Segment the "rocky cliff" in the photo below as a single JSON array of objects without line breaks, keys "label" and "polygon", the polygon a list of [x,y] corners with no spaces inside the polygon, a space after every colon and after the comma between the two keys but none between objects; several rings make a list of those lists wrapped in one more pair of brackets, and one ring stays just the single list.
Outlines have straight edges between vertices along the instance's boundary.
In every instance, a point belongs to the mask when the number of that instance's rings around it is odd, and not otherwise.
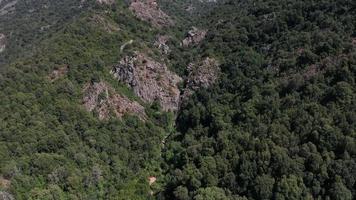
[{"label": "rocky cliff", "polygon": [[171,71],[169,71],[166,65],[157,61],[150,57],[145,54],[136,52],[133,56],[127,56],[121,60],[118,64],[114,66],[111,72],[118,80],[126,84],[134,90],[135,94],[145,101],[151,103],[155,101],[158,101],[162,107],[163,110],[168,111],[175,111],[178,109],[180,97],[180,91],[177,84],[183,80]]},{"label": "rocky cliff", "polygon": [[90,83],[85,86],[84,91],[83,104],[87,111],[93,112],[97,112],[99,119],[104,120],[110,118],[110,113],[114,113],[116,117],[120,118],[126,114],[130,114],[137,115],[140,119],[145,120],[146,116],[144,107],[137,102],[136,101],[132,101],[126,97],[115,92],[116,91],[107,84],[108,83],[102,82],[97,83]]}]

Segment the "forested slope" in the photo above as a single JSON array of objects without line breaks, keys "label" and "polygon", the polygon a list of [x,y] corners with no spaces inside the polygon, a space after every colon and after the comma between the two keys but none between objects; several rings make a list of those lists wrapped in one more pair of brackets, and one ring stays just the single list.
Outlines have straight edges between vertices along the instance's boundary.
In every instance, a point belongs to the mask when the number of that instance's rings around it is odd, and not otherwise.
[{"label": "forested slope", "polygon": [[[60,1],[18,1],[14,10],[0,17],[0,32],[6,36],[6,47],[0,56],[0,195],[22,199],[162,199],[196,200],[221,199],[331,199],[350,200],[355,198],[356,166],[356,53],[356,3],[350,0],[322,1],[286,0],[248,1],[153,0],[137,1],[115,0]],[[6,4],[11,0],[0,0],[0,9]]]},{"label": "forested slope", "polygon": [[355,34],[355,3],[351,1],[320,1],[316,2],[304,1],[230,1],[205,18],[210,30],[206,40],[199,48],[198,53],[218,57],[224,62],[221,66],[223,72],[218,84],[208,89],[197,92],[181,110],[177,120],[177,134],[166,149],[165,158],[168,168],[166,192],[168,199],[237,199],[245,197],[249,199],[353,199],[355,194],[355,176],[356,172],[355,153],[356,108],[355,83],[356,63],[354,38]]}]

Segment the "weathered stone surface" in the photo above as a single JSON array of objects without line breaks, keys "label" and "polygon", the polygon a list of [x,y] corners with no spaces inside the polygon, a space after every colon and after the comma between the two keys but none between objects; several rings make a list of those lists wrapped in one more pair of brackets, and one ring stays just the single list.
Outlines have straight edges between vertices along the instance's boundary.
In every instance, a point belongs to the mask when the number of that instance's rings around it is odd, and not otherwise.
[{"label": "weathered stone surface", "polygon": [[11,185],[11,181],[0,176],[0,188],[7,189],[5,190],[9,189],[10,185]]},{"label": "weathered stone surface", "polygon": [[4,191],[0,191],[0,200],[14,200],[14,197],[9,193]]},{"label": "weathered stone surface", "polygon": [[211,85],[215,83],[219,76],[220,70],[218,61],[212,58],[207,57],[201,61],[196,63],[190,63],[188,66],[188,73],[189,71],[188,77],[186,80],[186,87],[182,96],[183,101],[184,100],[190,96],[195,91],[196,91],[201,88],[207,88],[211,86]]},{"label": "weathered stone surface", "polygon": [[120,31],[120,29],[118,25],[111,21],[110,21],[102,16],[97,14],[94,14],[94,15],[90,17],[90,19],[93,24],[93,26],[97,28],[98,27],[104,30],[109,33],[112,33]]},{"label": "weathered stone surface", "polygon": [[68,73],[69,69],[69,66],[67,65],[64,65],[57,67],[53,70],[49,76],[49,79],[52,81],[54,81],[64,76]]},{"label": "weathered stone surface", "polygon": [[119,118],[123,117],[126,114],[130,114],[137,115],[140,119],[145,120],[146,116],[144,107],[137,102],[131,100],[126,97],[116,93],[114,89],[104,82],[97,83],[90,83],[85,86],[84,91],[84,95],[83,102],[85,109],[91,112],[94,111],[98,113],[99,119],[104,120],[110,117],[110,112],[112,112]]},{"label": "weathered stone surface", "polygon": [[187,47],[192,45],[196,45],[200,43],[201,41],[205,39],[207,32],[207,30],[199,30],[199,29],[195,27],[191,27],[193,28],[188,32],[186,37],[182,42],[182,46]]},{"label": "weathered stone surface", "polygon": [[165,64],[158,62],[144,54],[136,52],[133,56],[128,56],[122,59],[117,65],[113,67],[112,74],[120,81],[126,84],[134,90],[135,94],[145,101],[151,103],[157,100],[160,104],[163,110],[168,111],[174,111],[178,109],[180,98],[180,91],[177,84],[183,80],[180,77],[168,70],[167,66]]},{"label": "weathered stone surface", "polygon": [[15,7],[18,1],[16,0],[4,0],[0,1],[0,16],[7,15],[5,14],[10,14],[15,12]]},{"label": "weathered stone surface", "polygon": [[172,19],[158,7],[158,4],[156,0],[132,0],[129,8],[136,16],[138,18],[144,21],[146,21],[150,23],[154,26],[159,28],[173,25],[174,23]]},{"label": "weathered stone surface", "polygon": [[154,46],[159,49],[162,53],[167,55],[168,54],[169,54],[171,50],[170,49],[170,48],[167,43],[169,41],[170,37],[165,35],[158,35],[154,43]]},{"label": "weathered stone surface", "polygon": [[6,44],[6,38],[4,34],[0,33],[0,52],[1,54],[4,50],[5,52]]},{"label": "weathered stone surface", "polygon": [[114,0],[96,0],[98,3],[103,4],[111,5],[112,4],[116,1]]}]

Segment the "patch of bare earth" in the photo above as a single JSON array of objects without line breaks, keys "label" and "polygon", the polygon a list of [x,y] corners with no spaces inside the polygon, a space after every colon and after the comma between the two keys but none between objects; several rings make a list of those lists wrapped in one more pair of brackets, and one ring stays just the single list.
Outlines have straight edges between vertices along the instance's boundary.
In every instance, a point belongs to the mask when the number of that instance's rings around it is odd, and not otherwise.
[{"label": "patch of bare earth", "polygon": [[100,120],[104,120],[109,118],[112,112],[116,117],[121,118],[126,114],[130,114],[138,116],[141,120],[145,120],[147,118],[146,116],[144,107],[137,102],[129,99],[125,96],[119,94],[105,82],[101,82],[97,83],[88,83],[85,87],[83,92],[84,92],[83,102],[84,106],[88,111],[97,113]]},{"label": "patch of bare earth", "polygon": [[180,91],[177,84],[183,80],[180,77],[168,70],[167,66],[163,63],[161,63],[148,56],[145,54],[136,52],[133,56],[127,56],[121,60],[118,64],[114,66],[111,72],[118,80],[126,84],[133,89],[135,94],[143,100],[150,103],[157,101],[159,102],[163,110],[168,111],[175,111],[178,109],[180,98]]}]

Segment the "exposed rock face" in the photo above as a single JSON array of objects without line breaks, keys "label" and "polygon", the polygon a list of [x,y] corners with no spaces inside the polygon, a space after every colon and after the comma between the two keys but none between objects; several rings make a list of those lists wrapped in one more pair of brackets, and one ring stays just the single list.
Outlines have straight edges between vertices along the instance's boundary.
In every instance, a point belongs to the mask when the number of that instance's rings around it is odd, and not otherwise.
[{"label": "exposed rock face", "polygon": [[91,83],[86,85],[84,89],[84,94],[83,103],[86,109],[91,112],[93,111],[97,112],[100,120],[104,120],[110,117],[110,112],[113,112],[116,116],[116,117],[120,118],[126,114],[133,114],[138,116],[141,120],[145,120],[146,116],[144,107],[137,102],[136,101],[132,101],[126,97],[119,94],[115,93],[114,89],[109,86],[104,82],[97,83]]},{"label": "exposed rock face", "polygon": [[0,200],[14,200],[14,197],[10,194],[6,192],[2,191],[0,191]]},{"label": "exposed rock face", "polygon": [[0,53],[1,53],[5,50],[6,46],[6,38],[4,34],[0,33]]},{"label": "exposed rock face", "polygon": [[195,27],[191,27],[193,28],[188,32],[186,37],[182,42],[182,46],[187,47],[192,45],[196,45],[200,43],[201,41],[205,39],[207,32],[207,30],[200,30]]},{"label": "exposed rock face", "polygon": [[177,84],[183,80],[180,77],[168,70],[166,65],[156,61],[144,54],[136,52],[134,56],[128,56],[124,58],[120,61],[118,65],[114,66],[112,72],[117,79],[122,82],[133,88],[135,94],[141,98],[145,101],[151,103],[156,100],[160,102],[162,109],[166,111],[174,111],[178,109],[180,98],[180,91]]},{"label": "exposed rock face", "polygon": [[182,96],[183,100],[190,96],[194,91],[196,91],[200,88],[207,88],[214,84],[218,78],[220,71],[219,65],[218,61],[212,58],[208,57],[197,63],[192,63],[188,65],[188,69],[189,73],[188,77],[186,81],[186,87]]},{"label": "exposed rock face", "polygon": [[138,18],[144,21],[146,21],[150,23],[154,26],[159,28],[162,27],[170,26],[174,24],[173,20],[165,13],[158,7],[158,4],[156,0],[132,0],[129,8],[136,16]]},{"label": "exposed rock face", "polygon": [[120,30],[120,29],[116,23],[110,21],[99,15],[95,14],[90,18],[91,22],[93,22],[95,27],[100,27],[107,32],[110,33],[116,32]]},{"label": "exposed rock face", "polygon": [[7,188],[8,190],[11,184],[11,181],[4,178],[0,176],[0,188],[3,188],[7,190]]},{"label": "exposed rock face", "polygon": [[64,76],[68,73],[69,69],[69,66],[67,65],[63,65],[59,67],[57,67],[53,70],[49,76],[49,79],[52,81],[54,81]]},{"label": "exposed rock face", "polygon": [[103,4],[111,5],[112,4],[116,1],[114,0],[96,0],[98,3]]},{"label": "exposed rock face", "polygon": [[12,13],[15,11],[15,5],[17,4],[17,0],[1,0],[0,3],[0,16],[1,16]]},{"label": "exposed rock face", "polygon": [[154,46],[158,48],[162,53],[167,55],[168,54],[169,54],[171,50],[170,49],[168,45],[167,44],[167,43],[169,40],[170,39],[169,36],[163,35],[159,35],[156,39],[154,43]]}]

